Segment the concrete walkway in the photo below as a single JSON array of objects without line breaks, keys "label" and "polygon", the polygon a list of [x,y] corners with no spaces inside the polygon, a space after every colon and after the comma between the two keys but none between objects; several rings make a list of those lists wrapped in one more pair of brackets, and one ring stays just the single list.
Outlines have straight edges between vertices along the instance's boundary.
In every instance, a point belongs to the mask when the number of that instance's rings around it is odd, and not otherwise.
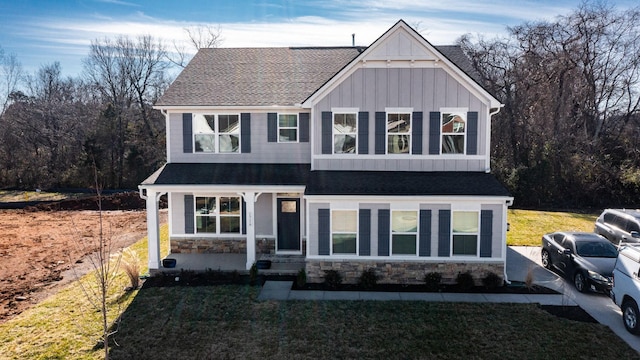
[{"label": "concrete walkway", "polygon": [[258,300],[313,300],[317,301],[340,300],[363,300],[392,301],[396,300],[405,301],[454,302],[495,303],[539,303],[543,305],[575,306],[576,304],[560,294],[489,294],[467,293],[439,293],[417,292],[379,292],[357,291],[325,291],[291,290],[293,281],[266,281],[259,295]]}]

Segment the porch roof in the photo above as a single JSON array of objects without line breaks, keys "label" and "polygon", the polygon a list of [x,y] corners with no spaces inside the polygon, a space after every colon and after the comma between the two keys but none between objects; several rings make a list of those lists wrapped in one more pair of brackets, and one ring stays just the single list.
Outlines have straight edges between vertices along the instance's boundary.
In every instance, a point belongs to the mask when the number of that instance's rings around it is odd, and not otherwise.
[{"label": "porch roof", "polygon": [[424,172],[352,171],[311,171],[304,195],[369,195],[392,196],[488,196],[511,197],[509,192],[492,174],[483,172]]},{"label": "porch roof", "polygon": [[144,181],[141,185],[267,185],[305,186],[310,170],[310,164],[285,164],[221,163],[168,163],[161,168]]}]

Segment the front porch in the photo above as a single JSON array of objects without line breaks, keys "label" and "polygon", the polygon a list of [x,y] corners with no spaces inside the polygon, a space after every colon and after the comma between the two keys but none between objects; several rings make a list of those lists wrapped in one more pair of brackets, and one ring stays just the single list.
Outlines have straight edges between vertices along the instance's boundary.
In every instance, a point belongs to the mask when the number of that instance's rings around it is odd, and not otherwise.
[{"label": "front porch", "polygon": [[[169,268],[161,266],[157,269],[152,270],[152,273],[169,272],[178,272],[184,270],[200,272],[209,270],[229,272],[236,271],[241,274],[248,274],[249,270],[246,269],[247,257],[246,253],[236,253],[190,254],[177,253],[175,254],[170,254],[164,259],[171,259],[175,260],[175,267]],[[273,257],[263,259],[272,261],[270,269],[260,269],[258,273],[268,275],[296,275],[300,269],[305,268],[305,262],[303,257],[295,257],[278,259]],[[262,261],[262,258],[257,259]]]}]

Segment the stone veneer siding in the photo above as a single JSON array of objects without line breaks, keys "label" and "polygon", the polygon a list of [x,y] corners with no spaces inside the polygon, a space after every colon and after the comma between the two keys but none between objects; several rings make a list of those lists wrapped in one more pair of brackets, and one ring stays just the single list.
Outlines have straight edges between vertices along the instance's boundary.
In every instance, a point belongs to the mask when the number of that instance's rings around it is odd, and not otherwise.
[{"label": "stone veneer siding", "polygon": [[[172,238],[170,242],[170,252],[173,254],[179,253],[188,254],[202,254],[225,253],[246,253],[246,240],[243,238],[220,239],[202,238]],[[256,240],[256,254],[275,254],[275,239],[269,239],[264,238]]]},{"label": "stone veneer siding", "polygon": [[454,283],[458,273],[470,271],[477,285],[481,285],[481,279],[491,271],[503,279],[504,275],[504,262],[460,263],[449,262],[445,263],[371,261],[336,260],[314,260],[306,259],[306,266],[307,282],[312,283],[323,283],[325,270],[336,270],[342,275],[343,283],[348,284],[354,284],[358,282],[360,276],[366,269],[373,268],[380,277],[378,283],[395,284],[424,284],[424,275],[430,272],[437,272],[441,274],[443,283]]}]

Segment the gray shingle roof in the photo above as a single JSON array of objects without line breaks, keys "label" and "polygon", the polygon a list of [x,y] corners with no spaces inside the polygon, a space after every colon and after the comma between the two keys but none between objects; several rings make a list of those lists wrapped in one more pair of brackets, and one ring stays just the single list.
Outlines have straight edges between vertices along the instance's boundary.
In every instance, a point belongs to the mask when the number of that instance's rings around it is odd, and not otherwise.
[{"label": "gray shingle roof", "polygon": [[[155,105],[162,106],[271,106],[275,105],[290,106],[301,103],[305,100],[360,54],[366,48],[362,47],[313,47],[299,48],[201,48]],[[435,46],[440,52],[469,75],[477,79],[475,71],[459,46]]]},{"label": "gray shingle roof", "polygon": [[294,105],[303,101],[358,55],[364,49],[360,47],[333,47],[329,48],[213,48],[201,49],[160,99],[156,105],[182,105],[249,106]]}]

